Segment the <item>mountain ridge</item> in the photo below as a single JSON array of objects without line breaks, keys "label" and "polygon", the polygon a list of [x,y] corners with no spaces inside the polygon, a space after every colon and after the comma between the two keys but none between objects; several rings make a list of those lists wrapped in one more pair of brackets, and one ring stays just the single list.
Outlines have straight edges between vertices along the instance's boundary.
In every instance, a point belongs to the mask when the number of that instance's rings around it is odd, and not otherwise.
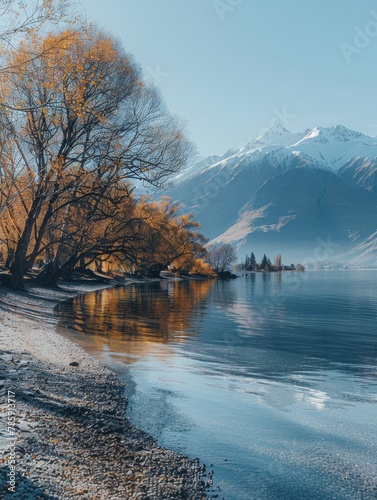
[{"label": "mountain ridge", "polygon": [[231,150],[222,155],[214,155],[191,166],[173,180],[173,185],[166,193],[196,215],[202,226],[202,232],[209,237],[211,244],[225,242],[235,245],[241,254],[251,249],[276,253],[284,250],[294,257],[313,252],[317,241],[332,237],[337,247],[333,257],[362,261],[361,255],[368,247],[368,260],[377,260],[377,254],[370,256],[377,247],[372,238],[377,238],[377,139],[339,125],[332,127],[317,127],[293,134],[281,125],[277,125],[236,151]]}]

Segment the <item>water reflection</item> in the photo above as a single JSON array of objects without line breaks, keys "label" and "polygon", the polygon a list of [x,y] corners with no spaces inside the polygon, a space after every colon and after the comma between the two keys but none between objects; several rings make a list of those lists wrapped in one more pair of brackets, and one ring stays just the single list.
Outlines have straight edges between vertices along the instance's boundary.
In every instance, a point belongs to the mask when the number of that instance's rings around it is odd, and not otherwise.
[{"label": "water reflection", "polygon": [[[143,285],[137,284],[94,292],[79,296],[58,306],[62,325],[83,333],[93,335],[92,343],[105,344],[113,351],[119,349],[123,352],[147,351],[150,347],[141,345],[150,342],[165,345],[198,339],[199,345],[189,347],[199,355],[204,352],[217,361],[220,348],[222,369],[231,370],[235,368],[249,366],[252,360],[263,369],[274,364],[278,374],[296,373],[311,366],[311,359],[318,358],[331,363],[358,365],[375,365],[377,350],[377,338],[376,329],[377,275],[367,280],[344,274],[333,275],[331,280],[319,273],[272,273],[250,274],[236,281],[165,281]],[[290,362],[274,363],[282,356],[285,361],[290,356]],[[261,358],[267,359],[262,364]]]},{"label": "water reflection", "polygon": [[57,307],[57,311],[60,317],[59,325],[91,336],[90,341],[92,349],[102,350],[104,343],[107,350],[140,354],[148,351],[148,346],[143,344],[151,342],[166,344],[170,342],[181,342],[199,335],[202,317],[207,305],[207,300],[214,281],[179,282],[175,281],[164,281],[142,285],[135,284],[97,291],[78,296],[70,300],[60,303]]},{"label": "water reflection", "polygon": [[376,498],[377,476],[375,427],[377,383],[376,359],[377,351],[377,274],[347,273],[268,274],[259,273],[233,281],[181,282],[163,282],[150,285],[137,285],[91,293],[60,305],[61,323],[77,330],[85,348],[100,354],[102,360],[118,372],[127,385],[126,390],[131,403],[128,412],[133,422],[156,437],[163,446],[201,458],[205,463],[213,463],[225,498],[239,500],[282,498],[300,499]]},{"label": "water reflection", "polygon": [[229,302],[224,301],[222,305],[224,313],[234,324],[232,341],[234,346],[251,347],[277,352],[281,352],[328,360],[334,363],[367,364],[375,365],[377,354],[377,274],[355,275],[345,273],[333,274],[330,280],[325,273],[304,273],[266,274],[252,275],[237,283],[237,297]]}]

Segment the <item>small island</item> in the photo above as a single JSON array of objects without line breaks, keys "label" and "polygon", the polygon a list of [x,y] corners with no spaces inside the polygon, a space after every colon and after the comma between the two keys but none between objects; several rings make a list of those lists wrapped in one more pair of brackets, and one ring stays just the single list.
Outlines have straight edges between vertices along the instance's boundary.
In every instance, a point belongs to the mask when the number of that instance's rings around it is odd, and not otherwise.
[{"label": "small island", "polygon": [[275,259],[273,264],[264,252],[262,260],[258,263],[253,252],[251,252],[250,256],[246,254],[245,261],[237,266],[237,270],[241,271],[252,272],[274,272],[297,271],[301,272],[305,271],[305,267],[300,263],[288,265],[282,264],[282,257],[280,253],[276,255]]}]

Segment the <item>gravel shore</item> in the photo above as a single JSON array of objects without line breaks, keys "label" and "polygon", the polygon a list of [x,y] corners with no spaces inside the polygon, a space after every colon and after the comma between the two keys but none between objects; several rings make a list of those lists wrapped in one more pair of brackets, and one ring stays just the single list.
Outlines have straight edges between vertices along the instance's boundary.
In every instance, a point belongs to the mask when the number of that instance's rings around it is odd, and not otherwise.
[{"label": "gravel shore", "polygon": [[126,404],[122,385],[113,373],[74,343],[56,333],[53,307],[59,300],[99,287],[93,284],[81,285],[65,283],[61,291],[30,287],[27,293],[12,293],[0,287],[0,498],[29,499],[140,499],[186,499],[199,500],[207,498],[205,492],[206,481],[211,478],[211,472],[204,480],[205,472],[199,462],[159,447],[151,437],[136,428],[124,417]]}]

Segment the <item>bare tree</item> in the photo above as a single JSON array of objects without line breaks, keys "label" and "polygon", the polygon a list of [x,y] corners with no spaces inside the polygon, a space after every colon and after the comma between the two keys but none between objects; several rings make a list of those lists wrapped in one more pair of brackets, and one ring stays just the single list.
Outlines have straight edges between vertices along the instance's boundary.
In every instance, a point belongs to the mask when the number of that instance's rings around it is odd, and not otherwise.
[{"label": "bare tree", "polygon": [[37,32],[41,30],[46,24],[51,23],[58,22],[65,18],[72,4],[69,0],[0,0],[0,39],[3,45],[14,45],[16,38],[32,31]]},{"label": "bare tree", "polygon": [[229,244],[224,244],[208,250],[207,260],[217,274],[220,274],[227,270],[233,263],[237,261],[237,255],[235,249]]}]

